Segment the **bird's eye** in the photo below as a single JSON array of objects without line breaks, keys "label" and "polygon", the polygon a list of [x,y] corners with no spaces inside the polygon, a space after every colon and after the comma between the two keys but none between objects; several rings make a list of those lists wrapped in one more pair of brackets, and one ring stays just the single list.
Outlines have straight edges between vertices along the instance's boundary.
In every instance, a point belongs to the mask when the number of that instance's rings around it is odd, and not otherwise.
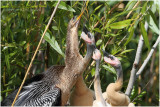
[{"label": "bird's eye", "polygon": [[110,55],[111,56],[109,56],[111,60],[114,60],[114,57]]},{"label": "bird's eye", "polygon": [[91,39],[91,35],[89,33],[87,34],[90,39]]}]

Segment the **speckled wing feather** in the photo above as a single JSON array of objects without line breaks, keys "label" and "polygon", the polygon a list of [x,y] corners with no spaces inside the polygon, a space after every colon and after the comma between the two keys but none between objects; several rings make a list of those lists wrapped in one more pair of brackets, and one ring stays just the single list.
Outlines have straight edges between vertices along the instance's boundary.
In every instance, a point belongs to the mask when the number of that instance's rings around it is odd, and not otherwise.
[{"label": "speckled wing feather", "polygon": [[15,103],[15,106],[49,106],[60,105],[60,99],[61,93],[60,89],[53,85],[54,86],[50,86],[50,84],[44,81],[37,81],[39,82],[34,82],[28,85],[23,87],[23,92],[21,92],[18,98]]}]

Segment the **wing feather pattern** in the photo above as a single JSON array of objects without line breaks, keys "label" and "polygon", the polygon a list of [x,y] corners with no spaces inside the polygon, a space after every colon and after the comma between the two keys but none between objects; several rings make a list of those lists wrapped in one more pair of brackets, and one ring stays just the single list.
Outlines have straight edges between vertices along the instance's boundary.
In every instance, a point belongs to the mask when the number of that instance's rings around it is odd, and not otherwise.
[{"label": "wing feather pattern", "polygon": [[55,86],[56,85],[50,86],[47,82],[41,81],[37,81],[39,82],[34,82],[28,85],[29,86],[24,86],[23,88],[23,92],[21,92],[18,98],[15,103],[15,106],[50,106],[59,105],[60,103],[60,99],[61,93],[60,89]]}]

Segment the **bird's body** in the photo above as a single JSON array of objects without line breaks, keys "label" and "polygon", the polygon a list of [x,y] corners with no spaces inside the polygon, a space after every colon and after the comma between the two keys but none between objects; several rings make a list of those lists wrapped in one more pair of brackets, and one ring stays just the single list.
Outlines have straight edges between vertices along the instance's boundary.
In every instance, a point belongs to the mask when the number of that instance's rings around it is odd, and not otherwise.
[{"label": "bird's body", "polygon": [[93,55],[93,59],[96,60],[96,67],[95,76],[94,87],[96,99],[93,103],[93,107],[105,107],[106,105],[106,103],[102,95],[102,91],[100,81],[99,66],[101,58],[101,55],[99,50],[97,49],[96,48]]},{"label": "bird's body", "polygon": [[[87,50],[87,54],[84,58],[80,55],[78,47],[78,27],[81,14],[80,17],[76,18],[75,17],[71,19],[68,25],[67,34],[67,38],[66,42],[67,44],[66,49],[66,53],[65,66],[54,66],[50,67],[47,71],[32,78],[31,78],[29,83],[25,83],[15,103],[15,105],[20,106],[25,106],[23,105],[32,106],[47,106],[62,105],[62,106],[66,105],[69,98],[71,89],[72,89],[80,75],[82,75],[83,72],[86,68],[89,62],[90,58],[89,56],[92,56],[90,52],[89,51],[91,50]],[[12,102],[14,98],[15,94],[12,96],[10,96],[14,94],[10,94],[2,103],[3,105],[10,106],[11,104],[6,103],[9,99],[11,103]],[[12,92],[15,93],[17,92]]]},{"label": "bird's body", "polygon": [[[81,74],[77,81],[75,85],[75,87],[72,92],[70,98],[70,105],[73,106],[92,106],[94,99],[95,95],[94,97],[94,92],[87,87],[83,79],[83,74]],[[87,58],[86,62],[89,63],[91,59],[92,55],[93,52],[95,47],[94,44],[95,44],[94,37],[88,30],[85,26],[83,29],[83,31],[81,35],[82,39],[87,43],[87,53],[85,57],[86,58]]]},{"label": "bird's body", "polygon": [[130,100],[128,96],[121,92],[120,91],[123,85],[123,73],[121,64],[119,60],[117,60],[119,59],[111,55],[108,55],[108,53],[104,53],[107,55],[105,56],[104,57],[104,61],[110,64],[116,69],[117,73],[117,79],[115,83],[110,83],[107,88],[106,91],[107,98],[107,102],[113,106],[128,106],[130,102]]},{"label": "bird's body", "polygon": [[75,87],[72,92],[70,98],[70,105],[73,106],[92,106],[93,102],[95,98],[94,97],[94,92],[86,86],[86,84],[84,82],[82,74],[77,81],[75,85]]}]

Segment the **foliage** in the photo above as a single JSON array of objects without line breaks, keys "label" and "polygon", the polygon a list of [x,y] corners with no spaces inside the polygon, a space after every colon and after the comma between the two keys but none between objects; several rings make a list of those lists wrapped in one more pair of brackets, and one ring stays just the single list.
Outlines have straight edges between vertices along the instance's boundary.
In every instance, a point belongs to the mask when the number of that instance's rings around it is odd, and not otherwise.
[{"label": "foliage", "polygon": [[[144,39],[145,45],[143,49],[141,61],[142,64],[152,46],[156,40],[159,34],[158,21],[159,16],[158,15],[159,9],[158,5],[159,1],[141,1],[137,7],[133,7],[136,5],[137,1],[124,1],[117,7],[114,6],[121,1],[90,1],[83,16],[81,20],[81,24],[79,30],[79,36],[81,32],[84,25],[95,35],[96,41],[96,46],[101,50],[103,49],[119,58],[122,64],[124,73],[124,85],[122,91],[124,92],[127,86],[129,79],[130,75],[130,71],[134,60],[140,34],[142,34]],[[37,46],[40,38],[47,24],[51,14],[57,2],[55,1],[22,1],[24,2],[16,1],[3,1],[1,5],[1,36],[1,56],[2,60],[1,65],[1,100],[7,96],[11,92],[17,88],[21,83],[23,79],[24,75]],[[85,4],[85,1],[61,1],[57,11],[47,32],[38,54],[35,60],[29,75],[28,78],[32,77],[34,75],[43,71],[52,65],[64,65],[65,49],[66,45],[66,41],[67,25],[69,21],[74,15],[78,15],[81,11]],[[133,100],[136,96],[138,94],[148,81],[148,76],[153,82],[146,87],[151,87],[154,89],[146,88],[145,90],[134,102],[138,105],[158,105],[158,80],[158,52],[156,51],[152,58],[153,62],[150,62],[145,69],[145,71],[140,78],[136,82],[135,86],[132,92],[131,99]],[[116,80],[116,71],[109,65],[107,65],[102,59],[101,64],[101,85],[104,92],[108,84]],[[92,84],[95,68],[95,63],[92,63],[88,68],[84,74],[85,80],[87,85],[94,89]],[[80,53],[84,56],[86,52],[86,45],[80,38]],[[147,22],[149,26],[148,32],[145,30],[144,23]],[[131,12],[129,18],[125,17]],[[154,76],[157,80],[152,79]]]}]

